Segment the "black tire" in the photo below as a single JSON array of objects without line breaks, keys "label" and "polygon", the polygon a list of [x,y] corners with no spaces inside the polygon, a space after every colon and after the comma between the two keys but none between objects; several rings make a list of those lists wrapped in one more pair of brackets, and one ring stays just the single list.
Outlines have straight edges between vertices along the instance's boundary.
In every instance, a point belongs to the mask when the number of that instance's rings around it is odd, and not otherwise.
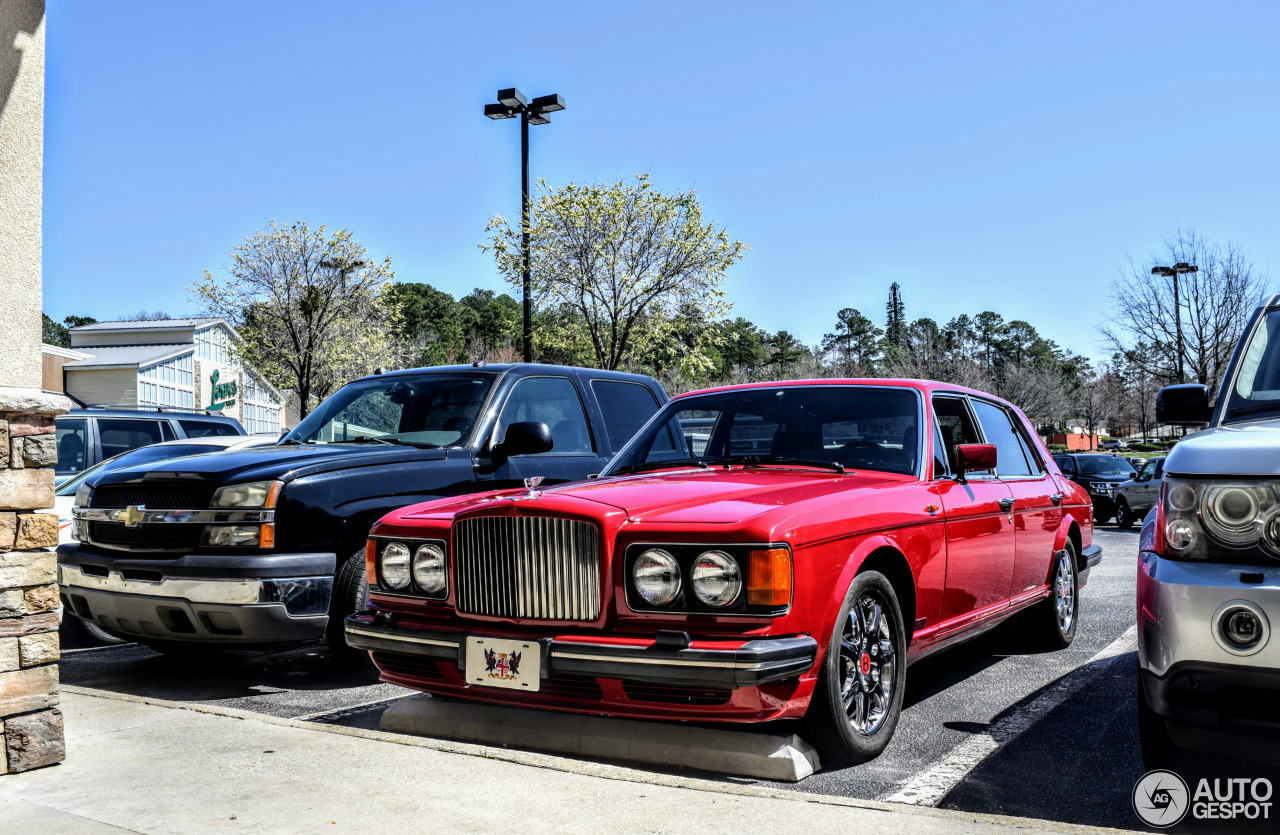
[{"label": "black tire", "polygon": [[1120,499],[1117,505],[1115,517],[1117,527],[1122,530],[1129,530],[1133,527],[1135,520],[1135,516],[1132,510],[1124,499]]},{"label": "black tire", "polygon": [[372,663],[365,651],[355,650],[348,646],[345,640],[345,617],[366,608],[368,600],[368,588],[365,571],[365,552],[362,547],[358,552],[347,558],[339,567],[334,580],[329,611],[329,620],[326,630],[326,641],[334,658],[348,664]]},{"label": "black tire", "polygon": [[1074,543],[1068,538],[1062,550],[1055,555],[1051,564],[1049,580],[1050,593],[1047,598],[1029,609],[1025,621],[1030,632],[1030,636],[1036,644],[1050,650],[1066,649],[1072,642],[1077,631],[1079,609],[1078,562]]},{"label": "black tire", "polygon": [[[819,751],[824,768],[846,767],[874,759],[883,751],[894,734],[901,712],[906,672],[906,638],[901,608],[893,588],[885,576],[872,570],[857,574],[846,595],[830,639],[813,698],[805,718],[807,736]],[[868,640],[875,633],[879,640]]]}]

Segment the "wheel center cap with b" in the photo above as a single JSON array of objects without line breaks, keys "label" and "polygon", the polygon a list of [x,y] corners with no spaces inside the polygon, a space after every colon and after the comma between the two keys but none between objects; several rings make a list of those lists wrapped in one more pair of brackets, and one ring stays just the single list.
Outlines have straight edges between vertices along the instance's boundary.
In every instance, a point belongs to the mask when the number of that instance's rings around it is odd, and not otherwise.
[{"label": "wheel center cap with b", "polygon": [[869,653],[863,653],[859,660],[859,670],[862,675],[868,675],[871,669],[871,659]]}]

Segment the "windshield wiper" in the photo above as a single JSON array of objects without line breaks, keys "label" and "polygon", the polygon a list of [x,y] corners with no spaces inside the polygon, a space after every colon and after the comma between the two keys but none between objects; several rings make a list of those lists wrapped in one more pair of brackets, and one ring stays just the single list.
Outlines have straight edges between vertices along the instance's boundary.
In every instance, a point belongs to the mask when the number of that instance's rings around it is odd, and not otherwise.
[{"label": "windshield wiper", "polygon": [[1252,414],[1273,411],[1280,412],[1280,400],[1275,400],[1229,407],[1226,413],[1227,416]]},{"label": "windshield wiper", "polygon": [[735,459],[744,466],[756,466],[773,464],[814,467],[833,470],[841,474],[845,474],[845,466],[839,463],[832,461],[801,459],[772,455],[765,456],[746,456]]},{"label": "windshield wiper", "polygon": [[388,438],[365,436],[359,436],[359,437],[339,442],[340,443],[378,443],[388,445],[393,445],[408,446],[425,449],[430,448],[438,448],[439,445],[420,442],[407,441],[395,438]]},{"label": "windshield wiper", "polygon": [[609,475],[627,474],[671,467],[694,465],[705,469],[709,466],[704,460],[689,458],[685,459],[670,459],[658,461],[652,461],[626,466],[614,471]]}]

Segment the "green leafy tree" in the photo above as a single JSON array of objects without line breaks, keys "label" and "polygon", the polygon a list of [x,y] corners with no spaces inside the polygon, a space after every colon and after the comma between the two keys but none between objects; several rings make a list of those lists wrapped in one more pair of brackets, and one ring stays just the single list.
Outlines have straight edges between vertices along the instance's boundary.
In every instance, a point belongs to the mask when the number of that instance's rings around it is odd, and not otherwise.
[{"label": "green leafy tree", "polygon": [[230,252],[231,264],[217,278],[209,271],[189,289],[208,314],[225,317],[241,334],[236,353],[278,387],[294,391],[303,418],[313,406],[350,379],[388,362],[400,315],[385,287],[394,277],[389,256],[379,263],[369,258],[365,248],[345,229],[330,233],[323,224],[314,230],[301,220],[285,227],[273,220],[264,228],[256,231]]},{"label": "green leafy tree", "polygon": [[52,319],[46,314],[42,314],[43,327],[42,332],[42,341],[46,344],[67,348],[71,347],[69,329],[98,322],[94,317],[73,316],[66,316],[61,324]]},{"label": "green leafy tree", "polygon": [[[652,186],[646,173],[633,181],[566,186],[552,190],[542,181],[528,219],[532,256],[532,281],[536,305],[543,310],[575,310],[592,348],[593,365],[611,370],[635,362],[674,336],[680,325],[680,310],[692,304],[706,320],[715,321],[729,309],[722,286],[729,268],[744,256],[746,245],[730,238],[723,228],[705,220],[695,192],[664,194]],[[516,288],[521,287],[521,225],[494,215],[485,228],[490,240],[481,247],[492,253],[500,273]],[[567,332],[539,328],[535,334],[535,346],[540,356],[556,353],[582,338],[578,329]],[[706,373],[713,364],[711,352],[704,344],[684,354],[680,365],[693,373]]]},{"label": "green leafy tree", "polygon": [[835,332],[824,335],[821,345],[823,351],[834,358],[837,373],[845,375],[856,375],[868,373],[878,350],[880,337],[884,333],[855,308],[845,308],[838,312]]},{"label": "green leafy tree", "polygon": [[768,352],[768,365],[775,369],[775,379],[785,378],[792,367],[809,354],[808,348],[798,339],[787,331],[783,330],[766,338],[766,345]]}]

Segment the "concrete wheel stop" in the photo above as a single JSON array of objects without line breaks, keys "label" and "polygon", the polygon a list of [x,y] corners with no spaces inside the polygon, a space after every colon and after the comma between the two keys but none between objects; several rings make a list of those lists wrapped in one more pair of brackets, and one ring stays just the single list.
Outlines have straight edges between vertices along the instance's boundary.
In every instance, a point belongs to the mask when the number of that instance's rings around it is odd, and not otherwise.
[{"label": "concrete wheel stop", "polygon": [[500,747],[507,746],[544,752],[692,769],[785,782],[797,782],[821,769],[818,753],[808,742],[793,734],[714,729],[683,724],[592,716],[433,699],[429,696],[417,695],[401,699],[382,714],[380,730]]}]

